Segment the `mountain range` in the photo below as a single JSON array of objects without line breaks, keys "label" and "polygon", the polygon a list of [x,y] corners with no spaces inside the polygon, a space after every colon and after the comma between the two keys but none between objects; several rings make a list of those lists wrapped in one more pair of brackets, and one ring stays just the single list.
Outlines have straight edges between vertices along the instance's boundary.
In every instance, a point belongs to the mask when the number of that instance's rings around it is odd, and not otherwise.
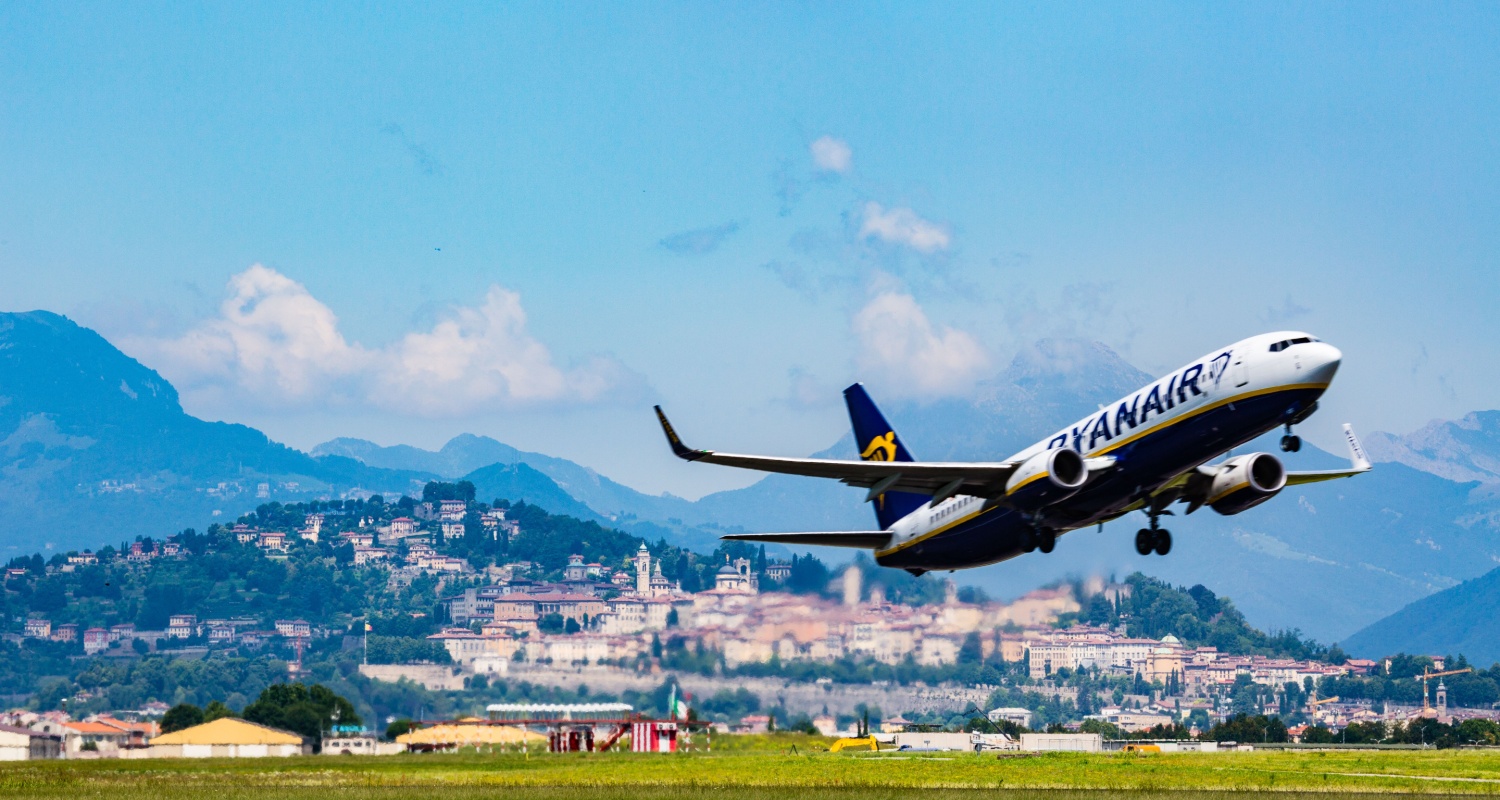
[{"label": "mountain range", "polygon": [[[244,426],[206,422],[184,413],[170,384],[90,331],[47,311],[0,317],[0,554],[86,546],[206,524],[216,511],[228,519],[269,499],[290,501],[363,490],[410,493],[431,477],[471,479],[482,497],[506,497],[700,549],[710,549],[725,530],[859,530],[873,523],[860,492],[825,480],[778,476],[695,500],[641,493],[573,462],[514,448],[485,436],[461,435],[437,451],[336,438],[302,454]],[[1500,460],[1496,412],[1484,412],[1402,437],[1375,434],[1369,449],[1386,463],[1356,479],[1292,488],[1280,498],[1232,518],[1206,511],[1169,520],[1177,539],[1171,557],[1139,557],[1130,545],[1137,519],[1066,535],[1051,555],[1035,554],[960,577],[1008,597],[1066,575],[1147,573],[1185,585],[1202,583],[1229,597],[1260,627],[1298,628],[1327,642],[1343,638],[1422,598],[1478,577],[1500,560],[1500,498],[1489,483]],[[1151,379],[1102,344],[1056,338],[1034,343],[966,399],[890,405],[885,411],[919,458],[953,460],[1002,458]],[[1309,447],[1285,459],[1292,469],[1322,468],[1344,460]],[[852,439],[832,430],[820,456],[854,457]],[[683,430],[690,445],[713,446],[713,430]],[[1276,452],[1273,436],[1255,448]],[[822,554],[847,559],[848,550]],[[263,483],[269,498],[255,496]]]},{"label": "mountain range", "polygon": [[1357,632],[1344,643],[1344,648],[1352,654],[1373,658],[1400,652],[1431,655],[1464,655],[1477,666],[1500,662],[1500,604],[1500,566],[1481,576],[1416,601],[1387,617]]},{"label": "mountain range", "polygon": [[1436,420],[1415,432],[1402,436],[1378,432],[1369,437],[1366,450],[1378,461],[1399,462],[1458,482],[1500,483],[1500,411],[1472,412],[1457,421]]},{"label": "mountain range", "polygon": [[255,506],[261,489],[282,499],[333,494],[359,487],[406,492],[430,476],[413,471],[378,469],[344,456],[315,457],[270,440],[264,434],[247,426],[200,420],[183,412],[176,390],[162,376],[119,351],[98,334],[52,312],[0,313],[0,555],[114,544],[137,535],[162,536],[190,526],[202,528],[217,515],[231,517]]}]

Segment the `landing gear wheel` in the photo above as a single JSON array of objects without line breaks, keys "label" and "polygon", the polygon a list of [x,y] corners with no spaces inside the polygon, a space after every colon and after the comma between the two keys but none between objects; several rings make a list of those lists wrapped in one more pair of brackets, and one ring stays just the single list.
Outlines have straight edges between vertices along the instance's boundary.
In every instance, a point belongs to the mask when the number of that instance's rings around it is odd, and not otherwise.
[{"label": "landing gear wheel", "polygon": [[1038,549],[1044,554],[1052,552],[1055,547],[1056,541],[1056,537],[1054,532],[1050,530],[1042,530],[1038,536]]},{"label": "landing gear wheel", "polygon": [[1146,556],[1152,552],[1155,545],[1155,536],[1152,530],[1142,528],[1138,531],[1135,538],[1135,548],[1139,555]]},{"label": "landing gear wheel", "polygon": [[1157,554],[1161,556],[1165,556],[1170,552],[1172,545],[1172,538],[1170,532],[1164,529],[1156,531],[1154,538],[1154,549]]},{"label": "landing gear wheel", "polygon": [[1023,531],[1021,546],[1023,552],[1030,553],[1037,549],[1038,544],[1036,534],[1030,530]]},{"label": "landing gear wheel", "polygon": [[1300,451],[1301,443],[1300,437],[1289,434],[1282,437],[1280,444],[1282,451],[1290,453],[1295,453]]}]

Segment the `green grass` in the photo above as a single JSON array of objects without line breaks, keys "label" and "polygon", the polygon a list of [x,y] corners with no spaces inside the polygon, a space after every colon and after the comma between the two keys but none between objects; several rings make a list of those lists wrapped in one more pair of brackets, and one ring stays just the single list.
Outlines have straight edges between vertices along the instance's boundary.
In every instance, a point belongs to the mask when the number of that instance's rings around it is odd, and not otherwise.
[{"label": "green grass", "polygon": [[1170,793],[1175,800],[1209,792],[1217,799],[1268,792],[1355,795],[1389,793],[1500,795],[1500,752],[1453,751],[1269,752],[1209,754],[1050,754],[1009,758],[963,753],[867,753],[855,755],[809,751],[809,737],[726,738],[713,753],[658,755],[620,753],[555,755],[487,754],[438,754],[383,757],[321,756],[289,759],[52,761],[0,764],[0,798],[111,798],[115,800],[235,800],[242,797],[325,798],[331,797],[452,799],[492,797],[534,800],[713,797],[717,800],[883,800],[919,796],[924,800],[974,798],[997,789],[1020,789],[1062,800],[1128,792],[1136,799]]}]

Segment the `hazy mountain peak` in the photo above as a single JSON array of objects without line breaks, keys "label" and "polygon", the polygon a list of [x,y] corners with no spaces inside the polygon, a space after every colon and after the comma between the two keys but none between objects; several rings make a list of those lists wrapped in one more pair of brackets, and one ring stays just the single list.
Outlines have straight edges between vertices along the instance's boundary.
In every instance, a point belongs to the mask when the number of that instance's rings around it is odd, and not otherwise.
[{"label": "hazy mountain peak", "polygon": [[76,424],[106,421],[116,425],[135,419],[182,415],[177,392],[162,376],[122,353],[97,333],[53,312],[34,311],[18,313],[0,313],[0,372],[6,379],[0,386],[0,431],[12,431],[31,414],[53,415],[62,431],[72,430]]},{"label": "hazy mountain peak", "polygon": [[1397,435],[1377,432],[1368,439],[1367,448],[1375,461],[1397,462],[1456,481],[1500,482],[1500,410],[1470,412],[1458,421],[1435,420],[1417,431],[1404,435]]},{"label": "hazy mountain peak", "polygon": [[1047,338],[1023,346],[1002,373],[983,387],[981,396],[993,397],[997,392],[1004,394],[1017,390],[1029,394],[1044,394],[1050,397],[1060,392],[1069,396],[1098,396],[1097,402],[1108,402],[1121,392],[1135,388],[1150,380],[1150,376],[1131,365],[1110,348],[1100,342],[1075,338]]}]

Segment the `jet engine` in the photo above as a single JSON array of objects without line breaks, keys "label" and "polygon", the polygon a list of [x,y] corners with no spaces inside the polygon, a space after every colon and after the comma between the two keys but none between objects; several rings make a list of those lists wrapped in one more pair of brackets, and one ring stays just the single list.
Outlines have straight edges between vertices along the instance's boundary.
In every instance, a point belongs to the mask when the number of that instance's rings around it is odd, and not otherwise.
[{"label": "jet engine", "polygon": [[1208,488],[1206,504],[1222,515],[1231,515],[1239,513],[1270,499],[1285,487],[1288,474],[1279,459],[1267,453],[1254,453],[1234,457],[1223,463],[1214,475]]},{"label": "jet engine", "polygon": [[1065,448],[1056,448],[1034,455],[1022,463],[1009,478],[1006,485],[1005,498],[1010,505],[1022,511],[1036,510],[1073,496],[1087,481],[1088,471],[1081,456],[1076,451]]}]

